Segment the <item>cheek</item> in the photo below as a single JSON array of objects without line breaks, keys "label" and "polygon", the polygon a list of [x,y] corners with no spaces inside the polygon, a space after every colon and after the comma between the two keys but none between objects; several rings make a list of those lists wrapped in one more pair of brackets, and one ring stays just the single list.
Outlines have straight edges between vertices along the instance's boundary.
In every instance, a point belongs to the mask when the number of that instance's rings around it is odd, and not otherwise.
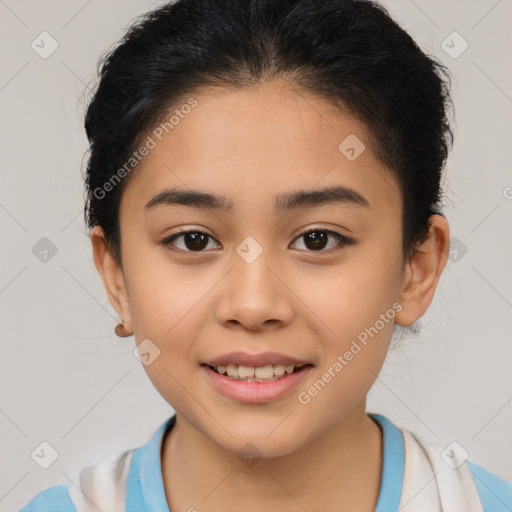
[{"label": "cheek", "polygon": [[185,270],[165,262],[165,258],[153,258],[150,264],[143,261],[141,252],[137,258],[132,259],[127,269],[129,278],[130,308],[137,345],[145,342],[156,355],[155,359],[143,367],[149,379],[160,394],[177,411],[187,407],[188,394],[182,389],[198,359],[194,351],[194,340],[198,338],[198,330],[208,319],[201,316],[209,313],[202,306],[205,297],[215,281],[213,276],[203,275],[191,266]]},{"label": "cheek", "polygon": [[324,294],[319,289],[309,295],[311,309],[317,312],[325,326],[320,337],[322,356],[314,376],[298,392],[297,400],[299,408],[304,408],[306,428],[314,429],[319,417],[325,425],[333,425],[360,403],[375,382],[385,360],[392,335],[397,305],[390,291],[392,285],[386,278],[376,282],[369,272],[365,274],[351,274],[333,279],[324,288]]},{"label": "cheek", "polygon": [[392,323],[395,311],[392,306],[396,300],[400,286],[400,257],[398,253],[392,257],[382,257],[383,249],[359,249],[341,265],[329,267],[315,273],[305,273],[294,285],[297,295],[302,297],[307,308],[315,314],[309,314],[313,321],[321,323],[333,349],[341,348],[366,328],[372,327],[382,314],[388,313],[385,326],[379,325],[384,335],[391,335]]},{"label": "cheek", "polygon": [[141,245],[130,252],[128,247],[125,269],[128,280],[130,307],[134,329],[138,338],[153,337],[161,342],[172,340],[176,331],[182,329],[189,319],[188,315],[214,285],[215,277],[206,265],[175,265],[165,250],[148,244],[146,248]]},{"label": "cheek", "polygon": [[307,305],[316,315],[312,320],[316,325],[316,333],[321,325],[320,335],[322,357],[319,363],[318,375],[301,390],[305,393],[299,402],[320,414],[332,415],[332,420],[341,411],[348,410],[362,399],[372,386],[385,360],[393,332],[395,314],[400,307],[396,300],[400,286],[401,264],[400,245],[390,245],[382,238],[360,248],[343,264],[320,275],[303,280],[299,294],[306,298]]},{"label": "cheek", "polygon": [[319,362],[319,372],[329,372],[322,381],[329,382],[329,390],[324,396],[327,401],[329,396],[333,397],[344,396],[361,398],[374,381],[385,359],[393,331],[394,319],[396,312],[393,306],[394,300],[389,291],[389,284],[385,279],[378,283],[366,276],[358,276],[350,274],[326,281],[322,290],[310,283],[309,290],[316,290],[309,293],[307,302],[309,307],[318,316],[310,317],[315,326],[311,329],[317,333],[320,341],[321,360]]}]

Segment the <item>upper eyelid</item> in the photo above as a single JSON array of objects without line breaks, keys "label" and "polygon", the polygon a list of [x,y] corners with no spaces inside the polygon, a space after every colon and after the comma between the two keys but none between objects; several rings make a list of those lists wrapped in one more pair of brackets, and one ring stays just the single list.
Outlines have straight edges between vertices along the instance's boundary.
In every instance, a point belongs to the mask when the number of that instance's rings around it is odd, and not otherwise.
[{"label": "upper eyelid", "polygon": [[[214,236],[203,230],[203,228],[186,228],[176,232],[166,237],[164,240],[171,239],[171,238],[190,233],[199,233],[204,234],[216,240]],[[345,238],[349,237],[335,231],[331,229],[318,226],[313,226],[302,231],[297,234],[295,238],[311,232],[316,230],[317,231],[321,231],[340,236]]]}]

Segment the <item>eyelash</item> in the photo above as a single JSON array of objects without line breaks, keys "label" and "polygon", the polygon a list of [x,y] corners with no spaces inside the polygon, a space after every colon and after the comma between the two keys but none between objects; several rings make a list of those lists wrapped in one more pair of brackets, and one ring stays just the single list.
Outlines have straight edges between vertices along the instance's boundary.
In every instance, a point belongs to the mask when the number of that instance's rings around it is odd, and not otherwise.
[{"label": "eyelash", "polygon": [[[313,232],[317,232],[325,233],[332,236],[339,242],[337,246],[326,250],[322,249],[317,251],[305,249],[307,252],[316,253],[325,253],[329,254],[340,250],[347,246],[354,244],[355,241],[345,236],[333,231],[321,228],[313,228],[298,235],[294,241]],[[168,249],[175,250],[187,253],[198,253],[205,252],[205,250],[194,251],[186,249],[186,250],[173,247],[172,242],[185,235],[191,233],[205,235],[211,239],[216,240],[212,236],[197,229],[185,229],[174,234],[162,240],[161,244]]]}]

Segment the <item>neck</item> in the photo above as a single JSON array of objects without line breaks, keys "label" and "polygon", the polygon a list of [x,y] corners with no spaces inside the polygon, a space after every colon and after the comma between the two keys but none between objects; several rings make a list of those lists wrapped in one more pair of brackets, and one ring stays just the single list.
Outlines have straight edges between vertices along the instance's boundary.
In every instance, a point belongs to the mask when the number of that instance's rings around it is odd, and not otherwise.
[{"label": "neck", "polygon": [[170,510],[198,510],[211,512],[240,509],[259,511],[289,510],[302,508],[311,511],[328,509],[343,510],[374,511],[378,500],[382,467],[382,436],[379,426],[366,415],[364,400],[344,420],[312,442],[287,455],[261,459],[251,466],[242,463],[236,453],[229,452],[210,440],[180,416],[164,441],[162,452],[162,474]]}]

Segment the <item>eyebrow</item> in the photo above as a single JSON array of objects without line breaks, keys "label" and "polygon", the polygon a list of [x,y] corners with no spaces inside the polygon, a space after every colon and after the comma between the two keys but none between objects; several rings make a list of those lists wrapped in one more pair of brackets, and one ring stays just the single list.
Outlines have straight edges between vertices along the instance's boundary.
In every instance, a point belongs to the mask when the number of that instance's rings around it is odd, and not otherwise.
[{"label": "eyebrow", "polygon": [[[291,211],[289,210],[312,208],[329,204],[336,204],[349,205],[370,208],[369,202],[358,192],[353,189],[342,186],[335,186],[327,188],[314,190],[302,190],[281,194],[275,197],[274,208],[275,212]],[[211,209],[229,213],[233,213],[235,203],[224,196],[191,189],[186,190],[173,188],[164,190],[152,198],[145,206],[146,211],[161,205],[180,205],[203,209]]]}]

